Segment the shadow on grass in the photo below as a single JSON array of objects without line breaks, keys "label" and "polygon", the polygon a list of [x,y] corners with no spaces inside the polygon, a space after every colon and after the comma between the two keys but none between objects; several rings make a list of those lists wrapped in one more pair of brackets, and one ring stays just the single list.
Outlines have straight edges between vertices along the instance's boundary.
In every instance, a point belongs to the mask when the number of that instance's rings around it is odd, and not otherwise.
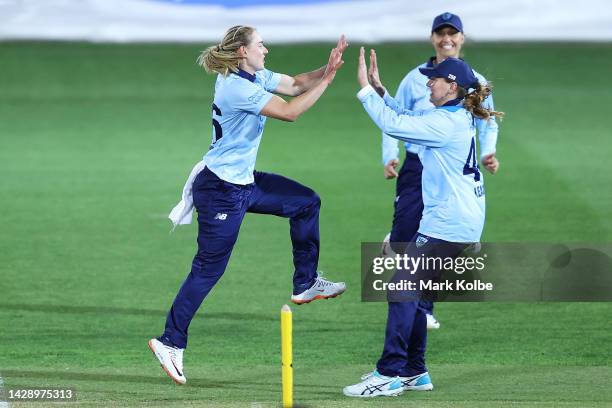
[{"label": "shadow on grass", "polygon": [[[62,305],[24,304],[0,304],[0,311],[5,310],[51,313],[70,314],[95,314],[118,315],[148,316],[161,317],[165,317],[168,310],[158,310],[134,308],[107,307],[101,306],[84,306]],[[280,320],[274,315],[247,313],[243,312],[239,313],[208,313],[204,312],[199,314],[199,318],[208,319],[237,320],[246,320],[275,321]]]},{"label": "shadow on grass", "polygon": [[[5,311],[37,312],[42,313],[75,314],[117,315],[126,316],[137,316],[160,317],[165,318],[167,314],[168,310],[162,310],[122,307],[92,306],[26,304],[0,303],[0,312]],[[197,313],[193,320],[202,319],[240,321],[254,321],[277,322],[280,320],[278,314],[239,312],[224,312],[220,313],[210,312],[204,310]],[[300,317],[299,321],[303,323],[315,323],[323,325],[315,329],[311,328],[303,329],[309,332],[328,332],[332,333],[342,331],[351,332],[356,330],[353,322],[349,321],[334,322],[334,327],[328,326],[330,320],[324,320]],[[298,333],[303,330],[296,327],[295,332]],[[345,328],[340,328],[341,325],[350,326]]]},{"label": "shadow on grass", "polygon": [[[92,306],[59,305],[39,304],[22,304],[0,303],[0,312],[5,311],[13,311],[66,314],[85,314],[108,315],[138,316],[161,317],[166,317],[168,310],[162,310],[122,307]],[[246,321],[250,320],[259,321],[276,322],[280,320],[278,314],[239,312],[225,312],[221,313],[209,312],[203,311],[198,312],[194,319],[232,320],[239,321]],[[334,332],[339,331],[337,324],[349,324],[354,331],[353,322],[336,322],[334,328],[330,327],[323,327],[318,331],[325,331]],[[309,323],[319,323],[328,324],[329,320],[323,320],[300,317],[300,322]]]},{"label": "shadow on grass", "polygon": [[[3,375],[7,378],[19,378],[38,379],[51,380],[74,381],[109,382],[158,384],[168,380],[167,378],[158,376],[146,376],[138,375],[116,374],[90,373],[77,372],[47,371],[13,370],[3,370]],[[222,382],[206,381],[206,388],[222,388]]]},{"label": "shadow on grass", "polygon": [[[73,381],[106,382],[149,384],[159,385],[160,384],[166,384],[170,387],[178,387],[165,376],[151,376],[116,374],[50,371],[12,370],[3,370],[3,377],[13,379],[41,379],[47,381],[51,380],[68,382]],[[241,379],[218,379],[213,380],[209,378],[190,378],[185,388],[216,389],[250,389],[267,392],[277,393],[281,386],[277,383],[253,381]],[[338,391],[323,391],[323,388],[338,389],[334,386],[315,384],[295,384],[295,389],[316,390],[317,395],[325,394],[330,395],[337,395]]]}]

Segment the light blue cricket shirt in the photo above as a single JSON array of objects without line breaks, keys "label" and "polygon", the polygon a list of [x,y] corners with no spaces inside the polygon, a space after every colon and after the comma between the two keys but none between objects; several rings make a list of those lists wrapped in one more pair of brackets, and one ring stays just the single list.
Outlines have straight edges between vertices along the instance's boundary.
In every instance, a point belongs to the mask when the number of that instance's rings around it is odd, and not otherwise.
[{"label": "light blue cricket shirt", "polygon": [[357,95],[372,120],[383,132],[396,139],[424,147],[419,157],[423,166],[422,183],[424,209],[418,232],[425,235],[451,242],[462,243],[479,242],[484,225],[485,215],[485,203],[483,178],[477,167],[475,136],[476,131],[472,115],[460,105],[435,108],[425,111],[403,111],[387,94],[383,100],[370,85],[362,89]]},{"label": "light blue cricket shirt", "polygon": [[211,148],[204,156],[203,160],[207,167],[221,179],[236,184],[245,185],[254,182],[253,174],[258,150],[263,132],[266,119],[260,112],[273,96],[272,92],[276,89],[281,79],[281,75],[265,69],[256,72],[254,76],[241,70],[237,73],[231,73],[226,77],[218,75],[215,87],[215,92],[212,110],[213,127]]},{"label": "light blue cricket shirt", "polygon": [[[429,110],[435,106],[429,101],[430,92],[426,85],[429,79],[418,70],[420,68],[433,66],[434,56],[425,63],[418,66],[409,72],[401,82],[395,95],[395,99],[402,108],[412,111]],[[478,137],[480,144],[480,157],[495,152],[498,134],[498,126],[494,117],[489,120],[476,119],[476,125],[478,132]],[[382,154],[383,166],[393,159],[397,159],[399,155],[398,142],[397,140],[383,133],[382,142]],[[421,150],[420,146],[406,142],[405,147],[407,151],[418,154]],[[490,109],[494,109],[493,99],[492,95],[483,100],[483,106]],[[474,70],[474,73],[480,83],[487,83],[487,80],[480,74]]]}]

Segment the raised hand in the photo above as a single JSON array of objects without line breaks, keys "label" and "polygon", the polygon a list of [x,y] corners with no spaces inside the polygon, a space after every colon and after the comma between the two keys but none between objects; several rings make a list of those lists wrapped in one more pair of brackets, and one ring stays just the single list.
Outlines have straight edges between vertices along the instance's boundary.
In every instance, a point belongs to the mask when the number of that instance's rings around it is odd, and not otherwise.
[{"label": "raised hand", "polygon": [[323,78],[327,80],[331,83],[333,80],[337,71],[342,65],[344,62],[342,59],[342,55],[344,51],[348,47],[348,43],[343,33],[339,39],[336,47],[331,51],[330,58],[327,65]]},{"label": "raised hand", "polygon": [[365,52],[364,47],[360,47],[360,50],[358,60],[358,65],[357,78],[359,85],[363,88],[369,85],[367,68],[365,60]]},{"label": "raised hand", "polygon": [[381,97],[385,94],[385,89],[380,79],[379,71],[378,71],[376,51],[372,48],[370,51],[370,66],[368,72],[368,80],[371,85]]},{"label": "raised hand", "polygon": [[340,39],[338,41],[336,48],[337,49],[339,50],[341,54],[345,51],[348,46],[348,43],[344,35],[341,35]]},{"label": "raised hand", "polygon": [[[331,83],[333,80],[338,69],[342,66],[344,62],[342,59],[342,52],[337,48],[333,48],[330,53],[330,56],[322,79]],[[341,39],[342,41],[344,36],[342,36]],[[343,47],[346,48],[346,46]]]}]

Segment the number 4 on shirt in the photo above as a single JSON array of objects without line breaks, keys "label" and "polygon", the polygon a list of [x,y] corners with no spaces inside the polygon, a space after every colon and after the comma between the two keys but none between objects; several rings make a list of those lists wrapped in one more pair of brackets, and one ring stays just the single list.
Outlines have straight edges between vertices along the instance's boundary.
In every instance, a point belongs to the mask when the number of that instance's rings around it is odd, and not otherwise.
[{"label": "number 4 on shirt", "polygon": [[466,175],[474,174],[474,181],[476,182],[480,181],[481,176],[476,158],[476,153],[475,140],[476,139],[472,138],[469,154],[463,169],[463,174]]}]

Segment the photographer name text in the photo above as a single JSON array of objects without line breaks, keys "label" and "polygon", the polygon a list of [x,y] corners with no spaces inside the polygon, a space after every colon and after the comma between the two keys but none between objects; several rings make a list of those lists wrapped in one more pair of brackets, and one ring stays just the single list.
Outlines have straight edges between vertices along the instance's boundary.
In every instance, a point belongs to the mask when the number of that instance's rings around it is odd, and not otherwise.
[{"label": "photographer name text", "polygon": [[398,282],[385,282],[382,280],[376,280],[372,282],[374,290],[379,291],[414,291],[418,290],[423,291],[427,290],[430,291],[492,291],[494,287],[493,283],[479,280],[472,281],[462,280],[437,282],[430,280],[423,280],[416,282],[415,281],[401,280]]}]

